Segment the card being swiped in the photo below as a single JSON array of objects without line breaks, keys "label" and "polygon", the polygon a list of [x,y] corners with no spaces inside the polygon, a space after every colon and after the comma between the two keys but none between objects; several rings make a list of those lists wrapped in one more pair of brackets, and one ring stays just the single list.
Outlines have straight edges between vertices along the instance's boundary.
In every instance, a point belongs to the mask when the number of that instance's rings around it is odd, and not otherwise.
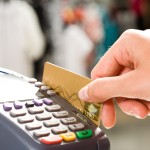
[{"label": "card being swiped", "polygon": [[92,80],[88,78],[84,77],[69,71],[65,69],[50,63],[46,62],[44,66],[43,81],[43,83],[47,85],[58,94],[65,99],[72,105],[75,107],[85,115],[94,123],[98,126],[100,125],[100,114],[102,106],[102,104],[100,103],[93,103],[85,102],[79,99],[78,94],[79,90],[87,84],[91,82]]}]

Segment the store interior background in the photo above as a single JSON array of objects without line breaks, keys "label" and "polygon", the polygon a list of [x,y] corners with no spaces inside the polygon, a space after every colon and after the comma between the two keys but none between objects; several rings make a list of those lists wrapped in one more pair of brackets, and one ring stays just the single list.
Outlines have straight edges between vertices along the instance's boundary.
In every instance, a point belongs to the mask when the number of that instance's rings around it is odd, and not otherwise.
[{"label": "store interior background", "polygon": [[[42,80],[42,75],[44,64],[47,61],[63,67],[79,74],[90,77],[90,73],[93,67],[123,32],[128,29],[137,29],[144,30],[150,28],[150,0],[0,0],[0,67],[2,67],[16,71],[22,74]],[[101,125],[102,130],[106,133],[110,141],[111,146],[111,150],[150,150],[150,118],[148,117],[143,120],[137,119],[122,113],[120,109],[116,106],[117,114],[117,121],[115,126],[111,129],[106,129]],[[30,61],[30,73],[26,69],[25,64],[21,64],[23,59],[25,63]],[[25,8],[27,12],[30,8],[30,13],[21,12]],[[23,53],[24,58],[16,55],[22,53]],[[14,14],[11,12],[18,12],[20,15]],[[28,44],[29,41],[30,46],[21,43]],[[13,5],[13,9],[11,9],[11,5]],[[26,19],[25,23],[21,23]],[[28,55],[29,59],[25,59]],[[23,17],[18,17],[22,14]],[[29,14],[32,14],[31,19]],[[13,50],[17,49],[11,54]],[[15,3],[17,7],[14,7]],[[21,32],[25,30],[25,33]],[[19,37],[16,35],[22,35]],[[27,35],[28,31],[30,34]]]}]

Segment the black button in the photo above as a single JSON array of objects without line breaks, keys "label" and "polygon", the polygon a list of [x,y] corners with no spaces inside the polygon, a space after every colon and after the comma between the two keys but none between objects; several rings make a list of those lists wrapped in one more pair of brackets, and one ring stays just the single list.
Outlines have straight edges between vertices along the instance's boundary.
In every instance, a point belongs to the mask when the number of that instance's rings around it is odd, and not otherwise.
[{"label": "black button", "polygon": [[32,107],[34,107],[34,103],[31,101],[27,101],[25,105],[27,108]]}]

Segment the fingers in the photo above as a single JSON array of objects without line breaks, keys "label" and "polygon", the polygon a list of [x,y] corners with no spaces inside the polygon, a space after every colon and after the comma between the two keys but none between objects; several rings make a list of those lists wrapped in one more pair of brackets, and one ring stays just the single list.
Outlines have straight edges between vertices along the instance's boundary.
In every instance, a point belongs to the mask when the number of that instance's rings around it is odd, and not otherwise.
[{"label": "fingers", "polygon": [[[138,118],[145,118],[150,112],[150,102],[142,102],[138,99],[143,99],[149,101],[150,94],[149,93],[150,85],[148,81],[150,80],[149,58],[150,50],[149,52],[150,44],[149,36],[145,36],[142,31],[133,30],[129,30],[123,34],[99,61],[92,71],[91,76],[93,81],[79,91],[78,95],[80,99],[85,101],[92,102],[103,102],[104,104],[101,118],[104,126],[108,128],[112,127],[115,123],[115,112],[113,102],[107,99],[116,97],[119,98],[117,101],[119,106],[124,113],[134,116]],[[125,97],[123,100],[118,97]]]},{"label": "fingers", "polygon": [[[135,69],[138,67],[143,64],[145,65],[148,63],[144,61],[148,61],[149,63],[149,46],[150,44],[149,35],[148,33],[143,31],[130,29],[130,30],[125,31],[120,37],[110,48],[100,60],[97,64],[93,69],[91,75],[92,79],[95,79],[101,77],[105,77],[118,75],[118,72],[123,68],[121,67],[126,68]],[[135,47],[136,45],[136,49]]]},{"label": "fingers", "polygon": [[133,69],[134,67],[135,60],[133,52],[133,45],[135,45],[135,42],[134,43],[130,43],[132,40],[130,40],[130,38],[134,38],[135,35],[133,33],[131,37],[131,32],[135,32],[133,31],[135,30],[131,31],[131,30],[129,31],[124,33],[113,45],[105,54],[100,60],[97,64],[93,69],[91,73],[91,78],[94,79],[101,77],[115,76],[124,68],[129,68]]},{"label": "fingers", "polygon": [[[144,119],[145,118],[149,115],[150,111],[150,102],[140,100],[132,99],[121,98],[117,98],[116,100],[118,105],[122,111],[128,115],[133,116],[140,119]],[[102,113],[101,114],[101,120],[104,127],[108,129],[112,128],[115,125],[116,121],[116,114],[113,101],[111,99],[103,103]]]},{"label": "fingers", "polygon": [[92,79],[96,79],[101,77],[105,77],[114,76],[118,74],[122,68],[122,67],[117,61],[113,55],[111,49],[100,59],[100,60],[93,69],[91,73],[91,77]]},{"label": "fingers", "polygon": [[85,101],[92,102],[103,102],[111,98],[116,97],[121,97],[134,98],[138,97],[138,93],[135,92],[135,91],[137,87],[137,78],[138,73],[134,70],[135,71],[131,71],[123,75],[114,77],[99,78],[95,80],[90,83],[85,87],[80,90],[78,95],[80,99]]},{"label": "fingers", "polygon": [[113,127],[115,125],[116,121],[116,114],[113,101],[111,100],[109,100],[105,102],[104,101],[101,115],[101,120],[103,124],[104,127],[108,129]]},{"label": "fingers", "polygon": [[137,118],[142,119],[146,118],[149,112],[148,108],[141,102],[137,100],[131,99],[121,98],[117,98],[117,101],[118,105],[123,112],[129,115],[133,116]]}]

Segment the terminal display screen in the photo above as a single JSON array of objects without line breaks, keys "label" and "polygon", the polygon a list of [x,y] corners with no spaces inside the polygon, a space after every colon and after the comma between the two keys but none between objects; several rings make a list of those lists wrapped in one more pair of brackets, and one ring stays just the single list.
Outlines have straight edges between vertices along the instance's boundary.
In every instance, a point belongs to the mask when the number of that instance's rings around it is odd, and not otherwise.
[{"label": "terminal display screen", "polygon": [[0,102],[8,101],[21,100],[30,99],[35,98],[35,94],[37,93],[38,89],[39,88],[37,88],[32,84],[30,84],[26,81],[21,78],[14,76],[10,74],[6,74],[0,73]]}]

